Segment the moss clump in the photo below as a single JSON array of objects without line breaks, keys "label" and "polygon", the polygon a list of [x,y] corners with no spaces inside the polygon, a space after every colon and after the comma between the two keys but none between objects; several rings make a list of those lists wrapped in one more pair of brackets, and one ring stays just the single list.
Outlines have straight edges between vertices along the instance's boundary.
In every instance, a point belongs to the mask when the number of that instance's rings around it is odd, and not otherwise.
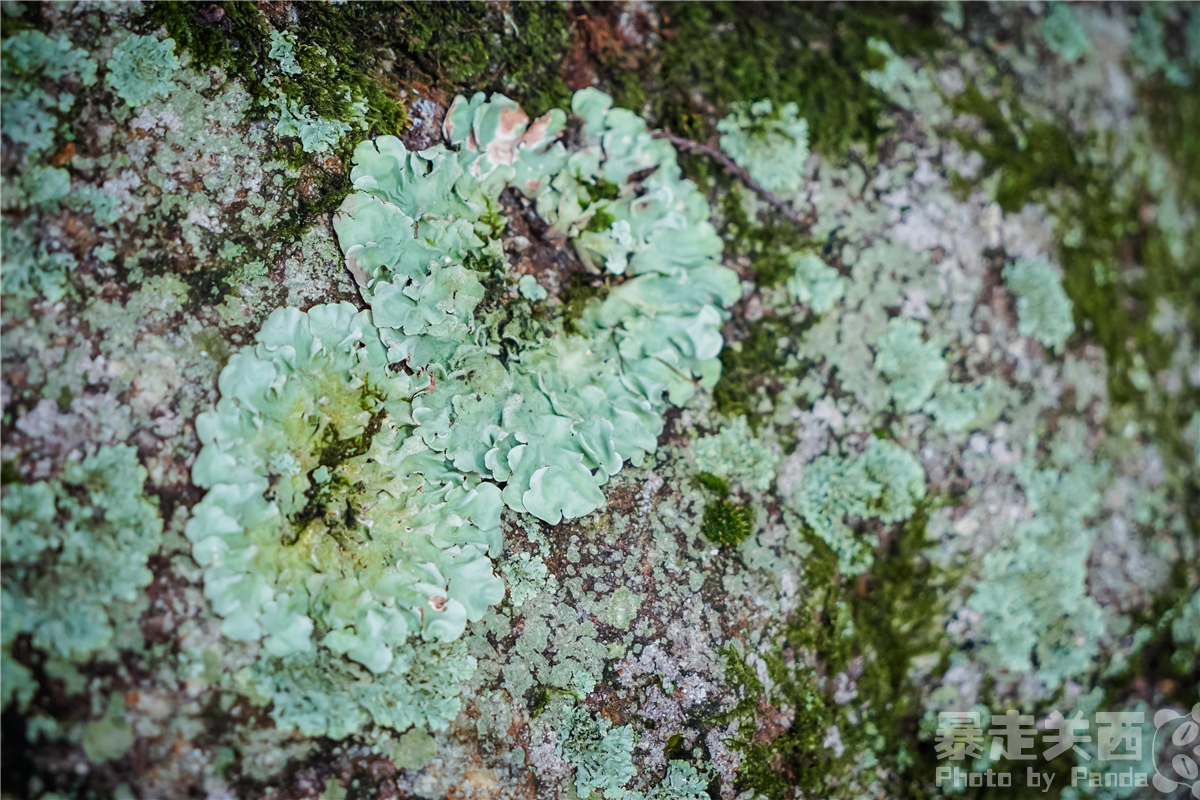
[{"label": "moss clump", "polygon": [[388,43],[400,58],[396,59],[404,81],[426,83],[470,93],[477,90],[500,91],[518,100],[526,110],[538,115],[554,107],[567,107],[571,95],[557,67],[568,47],[570,36],[566,8],[559,2],[510,5],[505,11],[483,2],[453,3],[430,3],[406,2],[388,6],[388,13],[396,18],[395,32]]},{"label": "moss clump", "polygon": [[703,520],[703,533],[710,541],[723,546],[735,546],[747,538],[753,530],[753,517],[747,508],[722,500],[711,504],[705,510]]},{"label": "moss clump", "polygon": [[756,428],[760,417],[755,400],[760,387],[777,388],[782,385],[781,378],[787,359],[788,346],[794,345],[811,319],[802,325],[772,317],[766,317],[747,326],[747,335],[732,347],[728,346],[721,351],[722,370],[720,379],[713,391],[714,400],[718,411],[729,417],[745,416],[752,427]]},{"label": "moss clump", "polygon": [[729,485],[727,481],[720,477],[710,473],[704,472],[696,475],[695,479],[698,484],[722,497],[729,493]]},{"label": "moss clump", "polygon": [[874,142],[881,130],[878,117],[887,102],[862,80],[861,73],[880,62],[866,44],[871,37],[888,41],[898,53],[926,52],[940,46],[941,38],[934,25],[940,8],[931,4],[839,4],[819,5],[751,3],[669,4],[661,6],[664,22],[674,35],[665,38],[652,69],[656,79],[635,84],[629,81],[617,92],[619,103],[638,109],[648,102],[657,118],[675,131],[701,140],[709,138],[711,121],[727,113],[735,102],[770,98],[778,104],[796,103],[798,116],[809,120],[812,150],[826,153],[840,152],[853,142]]},{"label": "moss clump", "polygon": [[[738,736],[730,744],[744,755],[734,786],[772,798],[790,798],[795,788],[829,797],[858,796],[864,787],[856,782],[855,770],[869,757],[875,760],[863,784],[887,776],[886,794],[896,797],[924,797],[919,776],[932,776],[936,757],[930,744],[917,740],[917,723],[924,711],[920,687],[909,676],[913,657],[944,650],[936,620],[946,577],[923,557],[928,506],[919,509],[868,574],[852,584],[838,578],[836,554],[814,535],[806,537],[815,550],[805,561],[806,603],[796,612],[779,649],[762,657],[774,688],[768,692],[748,658],[729,647],[724,652],[731,681],[742,687],[740,703],[717,721],[739,721]],[[794,720],[785,732],[771,739],[758,731],[764,708],[795,710]],[[838,697],[838,674],[856,675],[853,700]],[[839,755],[824,743],[828,730],[836,725],[845,750]],[[813,653],[816,664],[802,662],[801,653]]]}]

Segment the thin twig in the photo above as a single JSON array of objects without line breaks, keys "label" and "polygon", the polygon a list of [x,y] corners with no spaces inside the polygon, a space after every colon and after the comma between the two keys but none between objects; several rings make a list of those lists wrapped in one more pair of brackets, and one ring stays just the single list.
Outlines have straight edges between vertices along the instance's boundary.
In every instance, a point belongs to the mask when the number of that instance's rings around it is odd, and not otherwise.
[{"label": "thin twig", "polygon": [[667,129],[654,132],[654,137],[665,139],[681,149],[699,152],[719,162],[727,172],[737,178],[780,212],[799,226],[807,229],[809,225],[793,208],[753,179],[746,170],[740,167],[727,155],[715,146],[694,141],[674,134]]}]

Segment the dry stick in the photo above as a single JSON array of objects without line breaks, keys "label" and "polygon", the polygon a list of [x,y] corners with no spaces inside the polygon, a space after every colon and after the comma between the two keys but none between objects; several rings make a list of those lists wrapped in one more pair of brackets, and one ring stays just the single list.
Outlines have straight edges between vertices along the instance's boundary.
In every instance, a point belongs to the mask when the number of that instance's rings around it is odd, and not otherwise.
[{"label": "dry stick", "polygon": [[746,170],[740,167],[728,156],[718,148],[711,145],[700,143],[674,134],[668,130],[654,132],[654,137],[668,140],[677,147],[702,153],[719,162],[727,172],[740,180],[783,214],[799,226],[807,229],[808,223],[795,212],[791,207],[752,178]]}]

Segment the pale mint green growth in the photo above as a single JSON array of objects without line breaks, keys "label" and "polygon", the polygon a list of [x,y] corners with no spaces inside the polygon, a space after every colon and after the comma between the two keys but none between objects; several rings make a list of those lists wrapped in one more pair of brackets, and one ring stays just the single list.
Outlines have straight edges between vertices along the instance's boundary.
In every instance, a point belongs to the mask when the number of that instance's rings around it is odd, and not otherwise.
[{"label": "pale mint green growth", "polygon": [[574,707],[566,713],[557,731],[558,741],[557,753],[576,768],[574,784],[580,798],[589,798],[596,789],[602,791],[605,797],[622,797],[624,788],[637,773],[631,757],[635,742],[632,726],[614,726],[606,717],[590,715],[584,708]]},{"label": "pale mint green growth", "polygon": [[282,136],[294,136],[300,139],[303,150],[311,153],[328,152],[352,129],[350,124],[341,120],[330,120],[316,115],[308,105],[301,107],[295,100],[282,96],[276,99],[274,103],[280,116],[274,128],[276,134]]},{"label": "pale mint green growth", "polygon": [[290,32],[283,32],[272,30],[270,36],[271,46],[267,56],[278,62],[280,71],[290,75],[299,75],[302,71],[295,56],[295,46],[296,42],[295,35]]},{"label": "pale mint green growth", "polygon": [[67,292],[68,274],[77,267],[77,261],[70,252],[51,250],[46,240],[35,242],[27,226],[12,226],[0,220],[0,250],[2,254],[0,264],[0,286],[5,297],[17,297],[28,299],[41,294],[48,302],[58,302]]},{"label": "pale mint green growth", "polygon": [[1026,500],[1032,516],[1014,523],[1004,544],[983,557],[982,580],[967,605],[983,616],[982,625],[990,659],[1000,668],[1020,672],[1032,670],[1035,656],[1038,676],[1049,688],[1056,688],[1063,680],[1086,672],[1098,648],[1098,639],[1105,631],[1100,607],[1087,593],[1087,560],[1093,537],[1087,520],[1101,510],[1101,488],[1108,468],[1079,463],[1068,469],[1023,470]]},{"label": "pale mint green growth", "polygon": [[876,341],[875,367],[888,381],[888,390],[897,410],[904,412],[916,411],[929,399],[946,370],[946,364],[942,356],[942,348],[933,342],[923,340],[922,325],[915,320],[897,318],[891,322],[887,331]]},{"label": "pale mint green growth", "polygon": [[107,64],[108,71],[106,85],[131,107],[138,107],[169,95],[174,88],[173,76],[180,66],[175,51],[175,41],[169,38],[161,41],[154,37],[133,34],[114,48],[112,55]]},{"label": "pale mint green growth", "polygon": [[1191,81],[1188,72],[1170,56],[1166,49],[1165,34],[1159,11],[1151,7],[1146,7],[1134,22],[1130,45],[1130,51],[1137,62],[1153,73],[1161,72],[1167,81],[1177,86],[1190,86]]},{"label": "pale mint green growth", "polygon": [[626,587],[621,586],[609,598],[607,611],[608,621],[616,628],[620,630],[627,630],[631,624],[636,618],[642,603],[642,597],[634,593]]},{"label": "pale mint green growth", "polygon": [[695,443],[696,461],[698,469],[752,489],[767,490],[775,479],[775,466],[779,458],[779,453],[763,444],[759,438],[750,431],[746,417],[739,416],[715,434],[699,438]]},{"label": "pale mint green growth", "polygon": [[530,599],[544,591],[554,591],[558,585],[557,580],[549,571],[543,560],[528,553],[521,553],[505,562],[500,568],[508,586],[508,600],[514,608],[518,608]]},{"label": "pale mint green growth", "polygon": [[1200,658],[1200,591],[1194,592],[1189,601],[1185,603],[1171,622],[1171,633],[1176,649],[1171,659],[1180,669],[1185,670]]},{"label": "pale mint green growth", "polygon": [[68,86],[73,82],[84,88],[95,85],[97,65],[83,49],[74,48],[66,35],[51,38],[36,30],[22,30],[5,39],[0,64],[0,115],[3,119],[3,135],[30,156],[35,156],[49,149],[53,144],[60,114],[65,114],[73,108],[76,98],[69,90],[54,95],[42,85]]},{"label": "pale mint green growth", "polygon": [[644,792],[632,791],[625,793],[624,800],[705,800],[709,797],[707,787],[712,778],[711,770],[699,771],[685,761],[673,760],[669,762],[667,771],[662,783]]},{"label": "pale mint green growth", "polygon": [[1020,259],[1004,269],[1004,281],[1017,298],[1018,331],[1023,335],[1037,338],[1043,345],[1059,352],[1066,341],[1074,332],[1073,305],[1063,288],[1057,271],[1046,259]]},{"label": "pale mint green growth", "polygon": [[401,769],[420,769],[437,755],[437,744],[435,739],[422,729],[414,728],[400,737],[391,751],[390,755],[394,764]]},{"label": "pale mint green growth", "polygon": [[110,697],[106,713],[100,719],[89,722],[84,726],[81,744],[85,754],[90,761],[98,763],[122,757],[133,746],[135,739],[134,732],[126,720],[124,697],[120,694],[114,694]]},{"label": "pale mint green growth", "polygon": [[822,259],[813,253],[792,253],[787,259],[794,269],[794,275],[786,281],[786,287],[791,297],[797,302],[808,305],[818,314],[824,313],[832,308],[845,294],[845,281],[834,268],[827,266]]},{"label": "pale mint green growth", "polygon": [[769,98],[752,103],[737,103],[731,113],[717,123],[717,128],[721,135],[719,142],[722,149],[757,182],[770,192],[794,192],[799,189],[803,178],[803,170],[808,157],[809,130],[807,120],[798,117],[798,105],[789,102],[776,112]]},{"label": "pale mint green growth", "polygon": [[538,283],[536,278],[533,275],[528,274],[522,275],[518,282],[518,288],[522,297],[532,301],[538,301],[545,300],[548,295],[545,289]]},{"label": "pale mint green growth", "polygon": [[3,529],[0,539],[3,567],[2,614],[4,658],[3,705],[16,698],[21,705],[28,701],[33,684],[26,669],[11,659],[9,648],[17,634],[30,633],[33,646],[53,657],[81,662],[109,645],[114,635],[114,617],[124,614],[152,579],[146,560],[160,548],[162,525],[156,506],[142,493],[147,474],[131,446],[103,446],[80,461],[68,462],[59,480],[5,485],[3,492]]},{"label": "pale mint green growth", "polygon": [[924,405],[923,410],[934,418],[943,430],[957,432],[982,428],[995,421],[1009,402],[1010,392],[1005,384],[991,376],[986,376],[976,384],[945,382],[938,387],[933,397]]},{"label": "pale mint green growth", "polygon": [[1194,7],[1191,11],[1186,32],[1188,60],[1193,67],[1200,67],[1200,15]]},{"label": "pale mint green growth", "polygon": [[318,645],[380,674],[388,672],[411,631],[431,640],[451,641],[504,594],[486,555],[500,553],[498,487],[461,474],[417,437],[411,436],[411,397],[434,380],[428,371],[413,376],[388,370],[385,350],[369,314],[344,303],[309,310],[278,309],[257,334],[258,344],[236,353],[220,376],[221,402],[197,419],[197,431],[204,445],[193,469],[193,480],[210,491],[194,511],[187,530],[197,560],[205,569],[205,593],[224,620],[223,633],[240,641],[262,640],[267,653],[282,657],[312,652]]},{"label": "pale mint green growth", "polygon": [[1048,47],[1066,61],[1073,62],[1087,54],[1091,48],[1090,39],[1077,18],[1069,2],[1055,2],[1050,4],[1049,14],[1041,22],[1042,34]]},{"label": "pale mint green growth", "polygon": [[947,24],[956,30],[960,30],[964,23],[964,17],[961,3],[957,0],[948,0],[942,4],[941,19]]},{"label": "pale mint green growth", "polygon": [[[220,378],[221,402],[196,420],[203,448],[192,471],[195,483],[208,491],[186,528],[205,575],[205,590],[229,639],[261,643],[263,656],[241,679],[271,706],[278,725],[342,739],[368,723],[391,728],[446,725],[458,710],[457,684],[475,668],[451,643],[505,593],[490,560],[500,554],[499,514],[504,504],[552,523],[589,513],[604,504],[601,486],[629,460],[638,464],[655,449],[667,403],[681,403],[718,377],[724,308],[739,296],[736,275],[716,261],[721,249],[702,196],[680,174],[672,150],[645,136],[653,157],[621,150],[620,139],[605,140],[607,105],[583,131],[585,162],[571,180],[611,180],[621,185],[625,213],[640,226],[632,277],[586,309],[573,336],[552,325],[549,338],[525,342],[501,337],[475,311],[484,294],[479,268],[504,269],[494,220],[500,193],[511,182],[540,199],[568,158],[553,136],[562,129],[561,113],[530,122],[508,98],[455,100],[445,128],[457,151],[440,146],[412,154],[394,136],[360,144],[351,175],[356,190],[344,202],[334,222],[347,264],[371,310],[359,312],[348,304],[277,310],[264,324],[255,344],[233,355]],[[631,172],[658,165],[640,196],[624,184]]]},{"label": "pale mint green growth", "polygon": [[401,731],[416,726],[422,729],[443,730],[460,714],[462,684],[474,674],[477,664],[462,640],[446,643],[419,641],[392,647],[392,664],[383,673],[369,670],[325,647],[283,658],[263,658],[234,677],[237,688],[257,704],[271,703],[270,713],[279,729],[297,731],[306,736],[325,736],[341,740],[371,725]]},{"label": "pale mint green growth", "polygon": [[873,560],[870,544],[856,537],[847,520],[876,518],[888,524],[906,521],[916,511],[916,503],[925,497],[925,476],[921,465],[911,453],[893,442],[872,437],[864,451],[859,456],[846,459],[830,456],[820,457],[804,468],[803,484],[790,499],[791,504],[813,530],[838,556],[840,571],[846,575],[862,574]]},{"label": "pale mint green growth", "polygon": [[891,100],[907,110],[924,110],[922,98],[933,92],[933,83],[925,69],[915,69],[904,59],[895,53],[887,42],[876,39],[868,39],[868,46],[872,51],[887,59],[883,69],[863,72],[863,77],[870,85],[883,93]]}]

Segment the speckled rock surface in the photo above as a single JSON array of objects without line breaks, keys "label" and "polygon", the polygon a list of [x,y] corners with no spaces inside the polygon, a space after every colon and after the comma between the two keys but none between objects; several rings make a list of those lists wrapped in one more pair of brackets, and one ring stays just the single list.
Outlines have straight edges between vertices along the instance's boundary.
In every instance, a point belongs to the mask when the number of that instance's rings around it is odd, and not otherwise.
[{"label": "speckled rock surface", "polygon": [[[658,800],[970,796],[1161,797],[1166,789],[1119,784],[1118,770],[1164,770],[1155,711],[1193,708],[1200,682],[1200,10],[1185,4],[686,5],[5,3],[3,7],[2,616],[3,798],[588,798]],[[1011,788],[939,786],[945,713],[974,714],[985,731],[1010,708],[1030,716],[1039,755],[1061,716],[1137,713],[1138,758],[1100,759],[1096,739],[1037,764],[1051,785],[1029,787],[1022,760],[988,746],[955,766],[1018,776]],[[655,133],[691,138],[685,153]]]}]

